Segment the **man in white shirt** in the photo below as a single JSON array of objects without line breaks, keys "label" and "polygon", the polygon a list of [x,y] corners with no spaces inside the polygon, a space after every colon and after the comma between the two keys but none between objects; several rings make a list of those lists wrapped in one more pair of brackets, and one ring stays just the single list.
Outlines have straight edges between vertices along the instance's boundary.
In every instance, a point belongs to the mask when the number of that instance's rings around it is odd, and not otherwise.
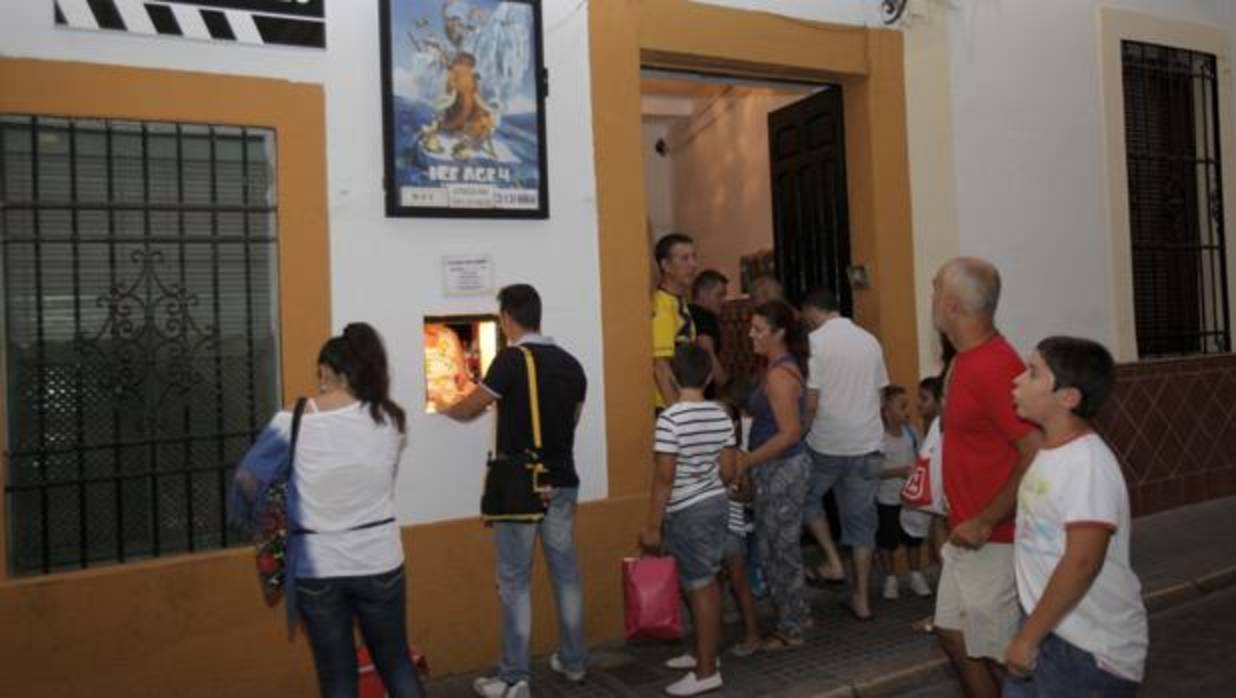
[{"label": "man in white shirt", "polygon": [[824,550],[833,572],[844,574],[831,539],[822,504],[823,497],[834,485],[842,529],[842,543],[852,546],[855,572],[854,588],[847,607],[859,621],[872,619],[868,596],[868,586],[878,520],[875,499],[882,465],[883,427],[880,414],[880,390],[889,383],[882,348],[875,337],[840,314],[840,307],[835,294],[819,288],[804,298],[802,314],[809,328],[810,353],[806,421],[811,426],[805,440],[812,463],[811,483],[804,511],[804,523]]}]

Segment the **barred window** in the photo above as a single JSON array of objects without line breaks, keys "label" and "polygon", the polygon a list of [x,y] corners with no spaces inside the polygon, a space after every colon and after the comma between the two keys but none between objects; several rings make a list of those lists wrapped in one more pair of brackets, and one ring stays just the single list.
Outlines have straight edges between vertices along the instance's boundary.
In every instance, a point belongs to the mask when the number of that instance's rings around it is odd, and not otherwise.
[{"label": "barred window", "polygon": [[279,402],[276,251],[275,136],[270,130],[212,125],[0,115],[0,240],[3,258],[7,532],[10,572],[19,576],[226,546],[225,489],[235,464]]},{"label": "barred window", "polygon": [[1231,351],[1223,206],[1217,71],[1215,55],[1125,40],[1122,44],[1122,61],[1135,322],[1138,351],[1141,357],[1211,353]]}]

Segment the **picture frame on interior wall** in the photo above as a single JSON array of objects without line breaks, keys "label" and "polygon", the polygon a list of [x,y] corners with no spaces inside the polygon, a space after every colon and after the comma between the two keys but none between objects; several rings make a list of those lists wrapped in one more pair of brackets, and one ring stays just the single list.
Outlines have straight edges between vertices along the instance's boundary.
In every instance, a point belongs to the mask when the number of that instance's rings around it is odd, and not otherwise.
[{"label": "picture frame on interior wall", "polygon": [[547,94],[540,3],[535,0],[379,0],[380,19],[386,215],[392,217],[489,218],[549,218],[544,104]]}]

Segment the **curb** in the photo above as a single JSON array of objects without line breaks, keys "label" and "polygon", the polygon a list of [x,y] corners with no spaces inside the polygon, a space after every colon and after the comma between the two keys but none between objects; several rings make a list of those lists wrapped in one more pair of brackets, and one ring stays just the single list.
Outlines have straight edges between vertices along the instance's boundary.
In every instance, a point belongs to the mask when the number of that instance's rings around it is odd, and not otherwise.
[{"label": "curb", "polygon": [[1225,589],[1236,584],[1236,563],[1205,574],[1190,580],[1169,585],[1143,594],[1143,598],[1148,614],[1159,612],[1198,598],[1207,594]]},{"label": "curb", "polygon": [[1221,590],[1236,584],[1236,563],[1230,566],[1216,571],[1198,578],[1195,583],[1203,593],[1210,593]]},{"label": "curb", "polygon": [[912,688],[921,686],[935,681],[954,676],[950,661],[947,657],[942,656],[910,667],[869,679],[856,682],[852,687],[854,696],[865,698],[872,698],[884,696],[893,696]]}]

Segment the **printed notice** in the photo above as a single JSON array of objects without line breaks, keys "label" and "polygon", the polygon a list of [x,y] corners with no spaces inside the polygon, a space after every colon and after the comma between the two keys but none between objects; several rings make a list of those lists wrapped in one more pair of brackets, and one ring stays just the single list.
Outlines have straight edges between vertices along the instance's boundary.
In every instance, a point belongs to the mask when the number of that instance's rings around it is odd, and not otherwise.
[{"label": "printed notice", "polygon": [[493,292],[493,266],[491,254],[478,254],[476,255],[462,255],[446,256],[442,257],[444,290],[445,296],[465,296],[489,294]]}]

